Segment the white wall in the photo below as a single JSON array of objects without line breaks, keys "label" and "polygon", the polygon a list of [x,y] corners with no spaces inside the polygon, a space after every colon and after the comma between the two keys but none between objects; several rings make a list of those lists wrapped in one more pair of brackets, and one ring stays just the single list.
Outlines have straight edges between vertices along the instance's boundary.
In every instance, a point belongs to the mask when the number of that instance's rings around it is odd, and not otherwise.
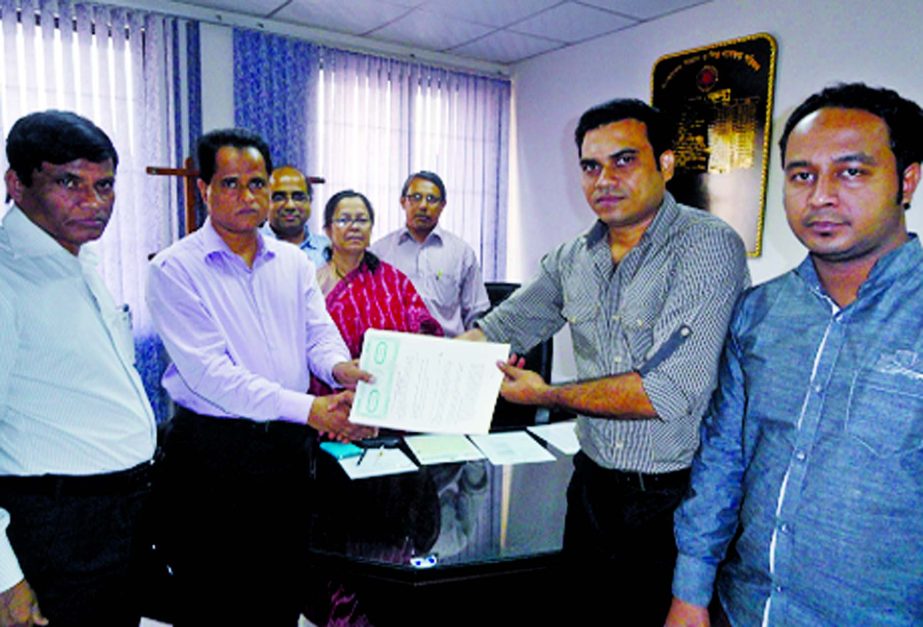
[{"label": "white wall", "polygon": [[[203,133],[219,128],[226,128],[234,126],[233,79],[234,74],[233,55],[233,30],[229,27],[202,23],[200,31],[200,46],[201,66]],[[215,63],[214,60],[226,59],[224,63]]]},{"label": "white wall", "polygon": [[[508,280],[520,281],[534,274],[542,254],[557,244],[578,234],[594,219],[581,194],[573,132],[577,119],[586,108],[615,97],[650,99],[650,73],[655,62],[661,55],[765,31],[774,36],[778,45],[772,138],[762,256],[749,262],[754,282],[762,282],[793,267],[804,257],[804,250],[791,234],[782,213],[781,194],[782,181],[776,144],[782,127],[791,110],[806,97],[830,82],[859,80],[895,89],[909,99],[923,103],[923,47],[919,43],[919,28],[923,21],[923,3],[918,0],[891,0],[874,3],[861,0],[717,0],[638,27],[528,61],[513,67],[516,137],[511,210],[508,237]],[[555,381],[574,377],[569,342],[560,333],[556,341]],[[910,230],[923,231],[923,202],[917,202],[908,215]]]}]

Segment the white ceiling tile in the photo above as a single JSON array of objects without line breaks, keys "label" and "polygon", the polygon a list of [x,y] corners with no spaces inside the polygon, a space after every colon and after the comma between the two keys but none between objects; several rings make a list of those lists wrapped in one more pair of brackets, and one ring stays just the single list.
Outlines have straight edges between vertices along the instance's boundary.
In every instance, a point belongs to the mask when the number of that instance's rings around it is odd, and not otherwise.
[{"label": "white ceiling tile", "polygon": [[490,26],[503,27],[521,20],[535,13],[559,4],[561,0],[466,0],[462,2],[455,0],[431,0],[424,5],[426,10],[452,17]]},{"label": "white ceiling tile", "polygon": [[[256,16],[337,33],[346,33],[414,48],[461,55],[492,62],[508,64],[562,47],[630,27],[632,19],[645,21],[713,0],[285,0],[178,0],[184,4],[242,15]],[[494,31],[504,28],[506,32]]]},{"label": "white ceiling tile", "polygon": [[369,37],[403,45],[436,51],[442,51],[471,41],[492,32],[495,28],[458,19],[447,20],[445,16],[422,10],[410,13],[386,25],[382,28],[368,33]]},{"label": "white ceiling tile", "polygon": [[473,42],[451,49],[451,53],[483,60],[491,60],[495,62],[509,64],[546,52],[562,47],[560,43],[527,35],[506,31],[497,31]]},{"label": "white ceiling tile", "polygon": [[538,14],[508,28],[514,31],[570,43],[582,41],[634,25],[638,21],[595,8],[573,3],[565,3]]},{"label": "white ceiling tile", "polygon": [[342,0],[297,0],[278,12],[273,17],[282,21],[294,22],[306,26],[353,34],[362,34],[375,29],[406,14],[411,9],[377,0],[350,0],[346,2]]},{"label": "white ceiling tile", "polygon": [[181,3],[199,7],[230,11],[237,13],[249,15],[257,15],[263,17],[267,16],[273,11],[286,3],[287,0],[193,0],[180,0]]},{"label": "white ceiling tile", "polygon": [[710,0],[580,0],[580,2],[616,12],[629,16],[644,20],[652,19],[681,9],[712,1]]}]

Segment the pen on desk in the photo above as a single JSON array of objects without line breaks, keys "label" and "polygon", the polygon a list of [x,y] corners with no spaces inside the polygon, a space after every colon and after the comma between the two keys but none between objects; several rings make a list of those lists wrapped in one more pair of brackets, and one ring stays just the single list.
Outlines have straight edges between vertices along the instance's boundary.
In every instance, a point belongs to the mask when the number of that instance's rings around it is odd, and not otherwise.
[{"label": "pen on desk", "polygon": [[357,467],[361,464],[367,453],[368,449],[363,449],[361,454],[360,454],[356,464]]}]

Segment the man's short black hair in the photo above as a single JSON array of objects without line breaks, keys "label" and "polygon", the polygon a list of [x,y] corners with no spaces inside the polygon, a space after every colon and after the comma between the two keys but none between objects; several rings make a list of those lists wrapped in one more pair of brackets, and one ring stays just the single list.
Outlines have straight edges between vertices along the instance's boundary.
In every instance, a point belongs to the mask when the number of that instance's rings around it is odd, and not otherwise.
[{"label": "man's short black hair", "polygon": [[614,99],[590,108],[581,115],[575,130],[575,139],[579,154],[582,158],[582,143],[587,132],[605,125],[627,119],[633,119],[645,124],[648,140],[652,147],[657,166],[659,170],[659,157],[664,152],[672,149],[675,129],[672,120],[665,114],[658,109],[638,99]]},{"label": "man's short black hair", "polygon": [[414,179],[422,179],[428,181],[433,184],[438,188],[442,201],[446,202],[446,190],[443,181],[439,175],[430,171],[423,170],[410,174],[404,182],[401,193],[401,198],[405,198],[411,184]]},{"label": "man's short black hair", "polygon": [[229,146],[239,149],[250,148],[255,148],[262,154],[268,175],[273,170],[269,147],[260,135],[246,129],[238,128],[214,130],[200,137],[197,143],[197,155],[199,176],[206,184],[210,183],[216,169],[216,154],[222,147]]},{"label": "man's short black hair", "polygon": [[882,119],[889,130],[890,147],[896,158],[898,176],[900,182],[904,171],[909,165],[923,161],[923,111],[918,104],[902,97],[895,91],[889,89],[872,87],[860,82],[854,83],[840,83],[825,88],[809,97],[795,109],[785,124],[779,143],[782,166],[785,167],[785,154],[789,137],[796,125],[807,116],[822,108],[835,108],[863,110]]},{"label": "man's short black hair", "polygon": [[7,138],[6,153],[10,167],[25,186],[31,186],[33,172],[40,171],[44,162],[61,165],[81,158],[97,164],[111,159],[114,172],[118,164],[118,154],[108,135],[88,119],[69,111],[47,110],[26,115],[15,122]]}]

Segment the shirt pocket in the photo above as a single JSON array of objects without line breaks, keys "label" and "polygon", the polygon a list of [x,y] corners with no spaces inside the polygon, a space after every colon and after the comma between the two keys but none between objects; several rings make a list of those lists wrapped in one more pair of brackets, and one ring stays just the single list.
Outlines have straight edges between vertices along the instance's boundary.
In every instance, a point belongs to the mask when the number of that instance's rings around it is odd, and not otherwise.
[{"label": "shirt pocket", "polygon": [[432,304],[437,308],[439,314],[445,319],[451,319],[458,312],[460,300],[460,278],[448,273],[440,272],[425,277],[423,282],[424,286],[421,295],[429,299]]},{"label": "shirt pocket", "polygon": [[578,299],[569,299],[565,296],[561,314],[569,324],[574,337],[580,339],[582,343],[589,343],[591,347],[596,347],[596,337],[595,330],[598,318],[601,314],[600,307],[597,303],[582,298]]},{"label": "shirt pocket", "polygon": [[910,371],[910,375],[882,372],[867,366],[857,372],[850,387],[846,421],[846,433],[877,455],[882,457],[897,456],[923,448],[923,375]]},{"label": "shirt pocket", "polygon": [[112,339],[117,351],[123,356],[127,363],[134,364],[136,359],[132,323],[131,313],[126,304],[125,306],[114,308],[106,317],[106,324],[112,336]]}]

